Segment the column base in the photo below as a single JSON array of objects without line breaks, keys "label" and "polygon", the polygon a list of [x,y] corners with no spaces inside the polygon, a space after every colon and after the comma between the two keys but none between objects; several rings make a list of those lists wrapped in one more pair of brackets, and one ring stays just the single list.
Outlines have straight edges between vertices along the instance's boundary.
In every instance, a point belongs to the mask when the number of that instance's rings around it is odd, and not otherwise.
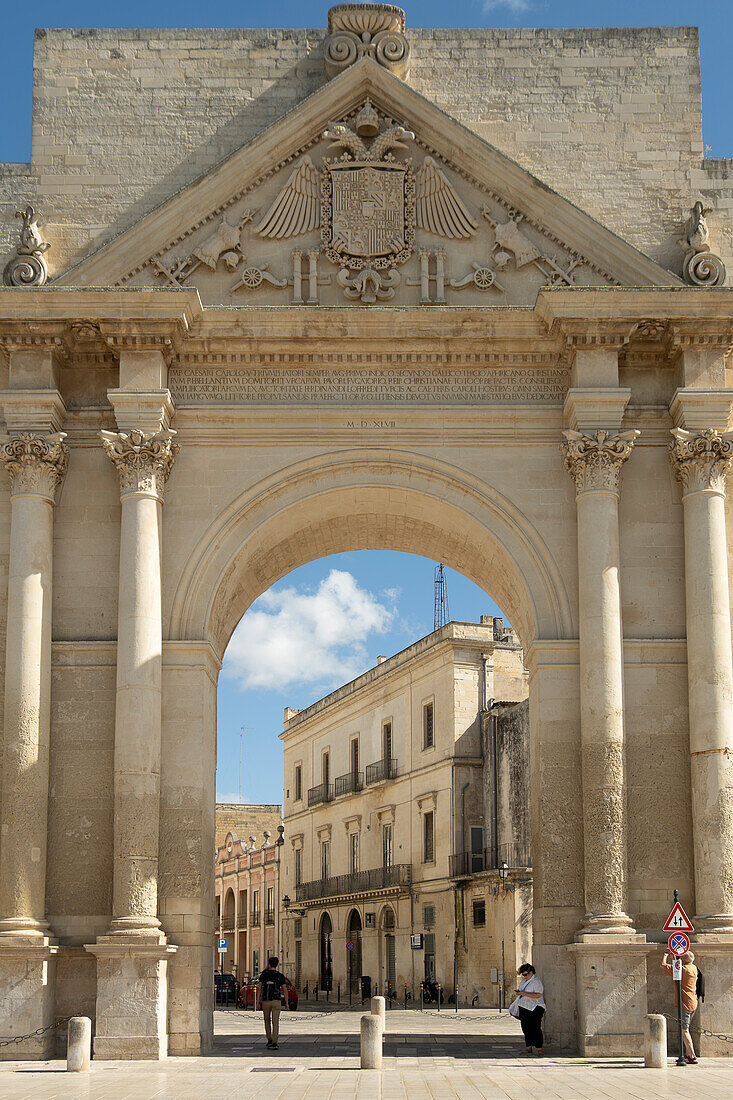
[{"label": "column base", "polygon": [[696,1027],[718,1034],[733,1036],[733,935],[698,934],[691,946],[696,964],[704,975],[706,988],[706,1000],[700,1004],[691,1024],[691,1032],[696,1051],[708,1056],[733,1056],[733,1043],[695,1032]]},{"label": "column base", "polygon": [[7,929],[0,937],[0,1035],[2,1039],[30,1034],[41,1028],[49,1028],[43,1035],[34,1035],[20,1042],[0,1048],[0,1060],[44,1060],[53,1057],[56,1044],[55,1015],[55,958],[59,946],[50,938],[33,931],[28,935],[13,934]]},{"label": "column base", "polygon": [[94,1041],[94,1058],[102,1060],[158,1060],[168,1056],[167,1009],[168,960],[178,948],[168,944],[163,933],[138,934],[115,933],[98,938],[97,942],[85,948],[97,958],[96,1031]]},{"label": "column base", "polygon": [[588,1057],[616,1057],[643,1054],[644,1019],[647,1013],[647,955],[656,950],[656,944],[647,944],[645,936],[634,934],[623,936],[581,933],[577,942],[566,947],[575,958],[577,1002],[577,1044],[580,1055]]}]

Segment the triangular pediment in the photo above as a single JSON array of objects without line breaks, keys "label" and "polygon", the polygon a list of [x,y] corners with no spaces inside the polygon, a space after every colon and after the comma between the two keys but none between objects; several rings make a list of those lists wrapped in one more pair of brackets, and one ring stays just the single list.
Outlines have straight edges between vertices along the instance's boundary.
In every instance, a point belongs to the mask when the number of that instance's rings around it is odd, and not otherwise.
[{"label": "triangular pediment", "polygon": [[208,305],[438,305],[530,305],[543,286],[678,286],[678,279],[367,57],[346,70],[250,142],[55,280],[57,286],[194,286]]}]

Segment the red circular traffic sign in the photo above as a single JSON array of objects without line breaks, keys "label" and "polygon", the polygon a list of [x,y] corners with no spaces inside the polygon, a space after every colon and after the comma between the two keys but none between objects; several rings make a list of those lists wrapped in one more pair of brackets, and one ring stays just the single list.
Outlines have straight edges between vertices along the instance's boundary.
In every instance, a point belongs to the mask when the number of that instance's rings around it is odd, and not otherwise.
[{"label": "red circular traffic sign", "polygon": [[688,935],[683,932],[677,932],[670,935],[668,942],[668,947],[671,953],[678,957],[683,955],[689,950],[690,942]]},{"label": "red circular traffic sign", "polygon": [[346,946],[347,950],[352,951],[354,948],[354,943],[350,941],[346,943]]}]

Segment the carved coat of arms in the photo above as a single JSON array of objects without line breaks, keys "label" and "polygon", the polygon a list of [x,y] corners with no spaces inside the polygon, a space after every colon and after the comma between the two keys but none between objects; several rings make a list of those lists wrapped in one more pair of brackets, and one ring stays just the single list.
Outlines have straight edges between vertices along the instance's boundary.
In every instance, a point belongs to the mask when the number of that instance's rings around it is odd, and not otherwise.
[{"label": "carved coat of arms", "polygon": [[448,238],[473,237],[478,227],[442,170],[432,158],[427,156],[416,174],[409,159],[398,161],[392,151],[403,147],[415,135],[400,125],[389,125],[380,133],[380,118],[368,99],[356,118],[353,128],[343,123],[331,123],[323,135],[345,151],[337,158],[325,159],[320,173],[307,156],[303,158],[254,231],[261,236],[280,239],[311,231],[320,225],[323,252],[335,265],[353,270],[383,271],[405,262],[413,254],[416,225]]}]

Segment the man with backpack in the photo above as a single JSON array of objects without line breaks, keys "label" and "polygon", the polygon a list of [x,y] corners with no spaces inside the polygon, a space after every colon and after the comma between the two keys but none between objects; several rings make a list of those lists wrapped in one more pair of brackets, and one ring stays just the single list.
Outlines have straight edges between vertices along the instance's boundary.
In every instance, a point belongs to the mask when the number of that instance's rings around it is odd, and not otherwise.
[{"label": "man with backpack", "polygon": [[[705,999],[705,984],[703,975],[694,964],[694,954],[689,951],[681,956],[682,968],[682,979],[680,983],[675,982],[677,996],[681,993],[682,1021],[682,1031],[685,1061],[689,1064],[698,1064],[690,1031],[691,1019],[697,1009],[699,1001]],[[673,974],[673,965],[667,961],[669,955],[665,952],[662,959],[662,967],[671,977]]]},{"label": "man with backpack", "polygon": [[261,1005],[263,1011],[265,1030],[267,1038],[267,1048],[278,1049],[279,1023],[282,1000],[284,996],[286,1010],[289,1008],[288,989],[287,980],[283,974],[276,969],[279,961],[278,957],[272,955],[268,960],[268,966],[260,975],[258,980]]}]

